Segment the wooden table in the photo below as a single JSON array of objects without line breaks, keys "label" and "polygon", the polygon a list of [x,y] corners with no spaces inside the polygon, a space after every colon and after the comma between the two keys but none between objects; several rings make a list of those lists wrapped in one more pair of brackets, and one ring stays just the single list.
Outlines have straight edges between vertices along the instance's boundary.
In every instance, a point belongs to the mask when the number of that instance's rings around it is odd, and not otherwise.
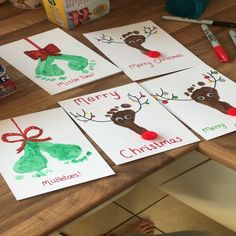
[{"label": "wooden table", "polygon": [[[193,144],[137,161],[119,166],[115,166],[105,154],[90,140],[117,174],[113,176],[49,193],[17,202],[4,180],[0,176],[0,235],[19,235],[44,235],[69,222],[79,217],[110,199],[177,158],[195,149],[200,151],[230,167],[236,169],[236,155],[224,148],[236,148],[236,134],[234,133],[211,141],[202,141],[198,144]],[[167,14],[164,9],[165,0],[111,0],[111,14],[82,26],[76,30],[67,32],[98,53],[102,55],[90,42],[83,37],[82,33],[105,29],[148,20],[152,20],[169,33],[200,58],[209,65],[215,68],[231,79],[236,80],[236,49],[229,37],[227,28],[219,27],[211,28],[227,50],[231,59],[229,63],[223,64],[218,61],[200,29],[199,25],[179,22],[161,20],[161,16]],[[0,63],[6,65],[9,76],[16,82],[18,90],[15,94],[0,100],[0,120],[58,107],[57,101],[102,90],[129,83],[130,79],[122,73],[92,83],[54,96],[50,95],[6,62],[0,59]],[[48,22],[44,9],[32,10],[25,10],[14,8],[9,2],[0,7],[0,45],[1,45],[52,29],[58,26]],[[207,18],[229,21],[235,21],[236,5],[235,0],[213,0],[209,5],[204,15]],[[1,153],[2,158],[5,153]]]}]

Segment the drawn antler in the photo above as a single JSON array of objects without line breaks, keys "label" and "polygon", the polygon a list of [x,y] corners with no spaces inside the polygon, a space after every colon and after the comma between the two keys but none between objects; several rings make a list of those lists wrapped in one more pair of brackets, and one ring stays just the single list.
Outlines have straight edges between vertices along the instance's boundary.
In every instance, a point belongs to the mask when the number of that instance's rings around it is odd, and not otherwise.
[{"label": "drawn antler", "polygon": [[164,103],[167,103],[168,100],[184,101],[190,101],[193,99],[179,99],[179,97],[175,95],[172,92],[170,96],[168,96],[169,94],[170,93],[166,92],[161,88],[160,89],[161,93],[160,94],[158,93],[152,94],[152,95],[155,99]]},{"label": "drawn antler", "polygon": [[96,120],[94,119],[95,115],[91,112],[86,112],[83,108],[82,110],[83,114],[79,114],[77,111],[74,115],[71,111],[70,113],[73,117],[80,121],[86,122],[90,121],[97,122],[109,122],[112,120]]},{"label": "drawn antler", "polygon": [[[143,105],[145,104],[149,104],[148,99],[146,99],[142,102],[141,103],[142,98],[143,98],[147,97],[140,92],[139,91],[139,96],[135,96],[128,93],[128,98],[132,101],[138,103],[138,109],[139,110],[135,111],[129,108],[132,106],[129,104],[121,104],[120,107],[116,106],[112,108],[108,111],[107,112],[105,116],[111,118],[108,120],[99,120],[99,121],[94,119],[95,115],[92,113],[87,113],[83,108],[82,110],[82,114],[76,113],[77,114],[73,114],[71,111],[70,113],[73,117],[80,121],[86,122],[90,121],[99,122],[108,122],[112,121],[115,124],[122,127],[127,128],[131,130],[140,135],[143,139],[148,140],[154,140],[158,136],[156,132],[146,130],[146,129],[142,127],[137,125],[135,122],[135,114],[140,111]],[[124,110],[119,110],[121,106]]]},{"label": "drawn antler", "polygon": [[148,26],[149,27],[144,26],[144,32],[146,35],[147,33],[146,38],[153,34],[157,33],[157,27],[153,26],[152,28]]},{"label": "drawn antler", "polygon": [[188,88],[187,87],[187,92],[183,93],[187,96],[191,97],[191,99],[179,99],[178,96],[177,96],[172,93],[170,97],[167,91],[165,93],[161,87],[161,92],[160,94],[156,93],[157,94],[152,95],[156,100],[160,100],[162,103],[167,104],[168,100],[183,101],[193,101],[193,100],[198,103],[208,106],[217,110],[225,114],[233,116],[236,116],[236,108],[232,106],[228,103],[220,100],[220,97],[216,88],[217,81],[224,82],[226,81],[219,76],[217,79],[214,75],[219,73],[215,71],[210,70],[212,71],[205,73],[207,74],[203,74],[204,78],[208,80],[208,82],[213,83],[213,87],[206,86],[204,82],[200,81],[196,85],[194,84]]},{"label": "drawn antler", "polygon": [[103,35],[99,37],[101,38],[94,38],[97,40],[103,43],[109,43],[107,44],[116,43],[125,43],[123,42],[116,41],[110,36],[106,36],[105,34],[101,34]]},{"label": "drawn antler", "polygon": [[140,92],[139,93],[139,97],[131,95],[132,94],[128,93],[128,97],[131,101],[136,102],[138,103],[139,107],[137,111],[135,113],[139,112],[144,104],[149,104],[149,102],[147,98],[144,102],[139,101],[142,100],[140,99],[147,97]]},{"label": "drawn antler", "polygon": [[212,71],[205,73],[207,74],[203,74],[205,80],[206,78],[211,84],[213,81],[214,85],[213,88],[217,87],[216,86],[216,84],[219,80],[220,82],[224,82],[226,81],[222,79],[221,76],[217,79],[214,77],[214,74],[219,74],[217,73],[219,72],[215,71],[210,70]]},{"label": "drawn antler", "polygon": [[160,56],[162,54],[158,51],[154,51],[146,48],[142,45],[150,35],[155,34],[157,31],[157,27],[153,26],[152,27],[148,26],[144,26],[143,30],[146,35],[140,34],[140,32],[136,30],[130,31],[123,34],[122,35],[121,39],[125,40],[121,42],[119,41],[115,41],[111,36],[107,36],[104,34],[103,34],[98,38],[94,38],[97,40],[103,43],[109,43],[107,44],[116,43],[120,43],[120,44],[124,43],[130,47],[138,49],[140,52],[152,58],[156,58]]}]

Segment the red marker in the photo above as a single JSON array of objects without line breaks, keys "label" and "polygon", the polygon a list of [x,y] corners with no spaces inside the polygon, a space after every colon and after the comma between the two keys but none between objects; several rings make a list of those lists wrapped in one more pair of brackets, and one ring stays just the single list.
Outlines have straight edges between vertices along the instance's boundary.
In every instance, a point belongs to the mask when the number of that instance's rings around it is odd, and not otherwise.
[{"label": "red marker", "polygon": [[229,61],[229,58],[223,47],[221,45],[216,38],[215,35],[214,35],[206,24],[202,24],[201,27],[201,28],[209,41],[211,44],[213,48],[213,49],[220,61],[224,63]]}]

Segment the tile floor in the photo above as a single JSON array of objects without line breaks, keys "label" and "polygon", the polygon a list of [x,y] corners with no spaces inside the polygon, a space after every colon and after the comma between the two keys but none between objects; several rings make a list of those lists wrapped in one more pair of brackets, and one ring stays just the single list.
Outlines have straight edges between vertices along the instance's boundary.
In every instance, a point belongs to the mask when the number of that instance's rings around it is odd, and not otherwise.
[{"label": "tile floor", "polygon": [[236,232],[230,230],[207,217],[192,208],[163,192],[159,188],[160,184],[167,180],[172,178],[208,160],[206,158],[195,153],[191,155],[187,155],[145,179],[121,197],[112,201],[102,208],[96,211],[85,218],[76,220],[67,225],[62,227],[49,236],[69,235],[67,236],[97,236],[100,234],[109,232],[116,233],[121,232],[124,227],[132,222],[146,218],[148,218],[154,221],[156,229],[156,234],[163,234],[169,232],[184,230],[207,230],[218,234],[218,236],[236,236]]}]

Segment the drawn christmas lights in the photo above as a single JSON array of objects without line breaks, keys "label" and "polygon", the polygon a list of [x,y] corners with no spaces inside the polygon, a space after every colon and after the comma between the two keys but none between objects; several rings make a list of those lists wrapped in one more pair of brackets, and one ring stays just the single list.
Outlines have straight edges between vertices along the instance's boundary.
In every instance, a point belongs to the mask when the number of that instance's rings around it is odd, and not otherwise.
[{"label": "drawn christmas lights", "polygon": [[121,164],[136,160],[177,147],[198,141],[197,137],[193,135],[190,131],[175,118],[164,108],[149,94],[136,83],[132,83],[111,89],[58,102],[79,126],[93,139],[115,164]]},{"label": "drawn christmas lights", "polygon": [[153,97],[164,105],[172,113],[207,140],[226,134],[235,130],[236,105],[234,97],[236,90],[235,83],[209,66],[203,64],[193,68],[148,81],[141,84]]}]

